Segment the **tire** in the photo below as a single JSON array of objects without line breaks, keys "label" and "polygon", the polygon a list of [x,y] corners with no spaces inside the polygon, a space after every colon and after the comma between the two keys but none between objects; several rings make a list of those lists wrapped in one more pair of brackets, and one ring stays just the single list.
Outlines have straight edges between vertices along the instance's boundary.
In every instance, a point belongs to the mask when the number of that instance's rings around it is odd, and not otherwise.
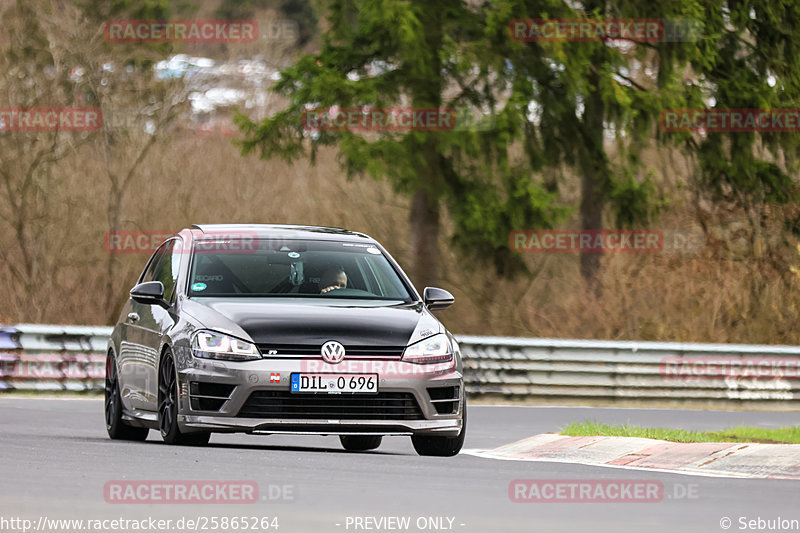
[{"label": "tire", "polygon": [[210,438],[210,432],[182,433],[179,428],[177,420],[178,408],[178,391],[176,370],[171,352],[168,348],[163,355],[159,369],[158,388],[158,417],[160,433],[165,443],[173,445],[180,445],[199,446],[207,444]]},{"label": "tire", "polygon": [[340,435],[340,441],[344,449],[350,451],[366,451],[375,449],[380,446],[382,440],[382,436],[360,435]]},{"label": "tire", "polygon": [[116,440],[143,441],[148,437],[149,429],[129,426],[122,419],[122,405],[117,372],[113,352],[109,351],[107,355],[104,394],[104,410],[107,433],[111,439]]},{"label": "tire", "polygon": [[414,448],[420,456],[427,456],[450,457],[457,455],[463,446],[465,439],[467,423],[467,413],[466,396],[463,401],[463,416],[462,428],[460,434],[455,437],[427,436],[423,435],[411,437]]}]

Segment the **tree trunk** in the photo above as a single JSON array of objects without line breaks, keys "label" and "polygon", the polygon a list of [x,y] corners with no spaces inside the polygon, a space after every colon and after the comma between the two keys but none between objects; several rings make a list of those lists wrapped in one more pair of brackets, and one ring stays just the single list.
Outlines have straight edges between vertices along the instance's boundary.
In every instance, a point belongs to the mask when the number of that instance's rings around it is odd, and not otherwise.
[{"label": "tree trunk", "polygon": [[[604,199],[602,193],[598,189],[598,182],[597,169],[591,160],[582,165],[580,213],[581,225],[582,230],[601,230],[603,226],[602,215]],[[584,280],[590,288],[596,291],[599,287],[598,275],[600,270],[602,253],[582,253],[580,257],[580,273]]]},{"label": "tree trunk", "polygon": [[[105,305],[106,319],[108,324],[114,324],[117,319],[119,311],[118,301],[120,292],[119,282],[116,278],[117,264],[118,259],[115,251],[110,245],[109,240],[109,248],[107,252],[105,299]],[[120,229],[122,193],[116,186],[113,180],[111,190],[109,197],[107,211],[109,231],[108,238],[111,239]]]},{"label": "tree trunk", "polygon": [[438,238],[440,229],[439,218],[439,201],[431,199],[429,193],[424,189],[420,189],[413,195],[410,216],[411,270],[410,275],[417,290],[421,293],[426,286],[436,286],[438,282],[438,267],[439,257]]},{"label": "tree trunk", "polygon": [[[594,69],[589,77],[589,91],[586,98],[583,120],[584,152],[581,156],[581,198],[580,209],[581,229],[586,230],[603,230],[602,214],[606,199],[606,190],[609,178],[609,168],[603,144],[604,140],[604,126],[605,106],[598,85],[601,78]],[[598,294],[601,289],[598,277],[601,265],[602,253],[582,253],[580,259],[580,272],[589,289]],[[593,65],[599,65],[604,59],[604,54],[601,48],[593,56]]]}]

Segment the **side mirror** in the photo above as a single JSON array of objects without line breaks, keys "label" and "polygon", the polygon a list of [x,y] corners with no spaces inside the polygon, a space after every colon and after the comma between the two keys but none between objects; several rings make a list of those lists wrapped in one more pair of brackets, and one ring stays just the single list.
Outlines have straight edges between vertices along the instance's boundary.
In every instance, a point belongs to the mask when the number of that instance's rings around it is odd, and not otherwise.
[{"label": "side mirror", "polygon": [[163,307],[169,307],[169,303],[164,298],[164,285],[159,281],[151,281],[138,284],[131,289],[130,294],[133,300],[139,303],[154,305],[159,305]]},{"label": "side mirror", "polygon": [[426,287],[423,292],[423,300],[428,309],[431,310],[445,309],[454,303],[454,298],[452,294],[445,290],[434,287]]}]

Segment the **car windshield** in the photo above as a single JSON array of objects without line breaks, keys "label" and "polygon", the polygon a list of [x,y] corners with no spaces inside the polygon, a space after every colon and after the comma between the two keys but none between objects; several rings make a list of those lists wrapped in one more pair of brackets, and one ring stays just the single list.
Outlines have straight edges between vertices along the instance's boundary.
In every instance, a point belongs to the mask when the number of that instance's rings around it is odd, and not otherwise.
[{"label": "car windshield", "polygon": [[200,239],[195,242],[188,291],[189,297],[284,297],[333,298],[412,301],[412,297],[406,285],[379,248],[369,243],[360,243],[325,241],[242,238],[222,239]]}]

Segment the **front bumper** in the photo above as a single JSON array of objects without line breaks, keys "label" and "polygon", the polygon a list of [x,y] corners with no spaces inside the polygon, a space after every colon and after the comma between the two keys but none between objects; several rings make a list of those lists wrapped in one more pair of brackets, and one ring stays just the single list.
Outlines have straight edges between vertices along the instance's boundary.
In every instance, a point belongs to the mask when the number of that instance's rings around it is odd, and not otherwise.
[{"label": "front bumper", "polygon": [[[203,431],[226,432],[333,435],[350,434],[389,435],[427,435],[456,436],[461,432],[464,394],[463,377],[454,364],[418,365],[397,360],[348,360],[336,365],[328,365],[317,359],[280,359],[243,362],[214,361],[192,358],[179,362],[179,426],[183,432]],[[302,403],[303,397],[289,393],[291,373],[323,373],[337,374],[378,373],[378,392],[403,395],[414,400],[419,408],[412,420],[407,416],[394,418],[386,414],[374,419],[367,418],[363,415],[350,418],[340,413],[335,416],[313,416],[309,413],[298,414],[298,402]],[[247,412],[240,414],[253,393],[279,396],[294,405],[279,416],[252,417]],[[195,393],[199,388],[196,383],[228,386],[231,391],[218,409],[199,409]],[[457,402],[450,402],[456,407],[450,412],[440,413],[436,399],[428,389],[444,389],[456,386]],[[325,403],[326,396],[336,401],[338,395],[318,395],[313,395],[315,407]],[[369,395],[357,396],[368,399]]]},{"label": "front bumper", "polygon": [[349,420],[345,419],[327,420],[235,418],[197,415],[180,415],[179,421],[184,429],[223,432],[243,432],[261,434],[303,434],[326,435],[409,435],[421,434],[449,436],[456,436],[460,433],[462,425],[461,419],[441,420],[394,421],[380,420]]}]

